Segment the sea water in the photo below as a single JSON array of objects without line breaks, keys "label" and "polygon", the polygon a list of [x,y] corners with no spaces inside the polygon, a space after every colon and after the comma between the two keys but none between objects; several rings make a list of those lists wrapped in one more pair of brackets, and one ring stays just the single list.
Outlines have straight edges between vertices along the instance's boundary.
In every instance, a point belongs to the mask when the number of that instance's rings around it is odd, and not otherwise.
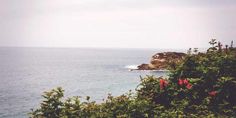
[{"label": "sea water", "polygon": [[161,76],[167,75],[163,72],[143,71],[129,71],[129,67],[135,68],[135,65],[149,62],[152,55],[158,52],[164,51],[165,50],[149,49],[107,49],[85,48],[0,48],[0,118],[11,118],[15,117],[20,118],[28,117],[26,113],[29,113],[31,108],[35,109],[39,107],[39,103],[43,100],[41,96],[44,91],[47,91],[57,87],[62,87],[65,91],[65,97],[78,96],[83,96],[81,97],[91,96],[91,99],[100,102],[110,93],[115,96],[120,95],[130,90],[134,91],[140,80],[140,76],[150,75]]}]

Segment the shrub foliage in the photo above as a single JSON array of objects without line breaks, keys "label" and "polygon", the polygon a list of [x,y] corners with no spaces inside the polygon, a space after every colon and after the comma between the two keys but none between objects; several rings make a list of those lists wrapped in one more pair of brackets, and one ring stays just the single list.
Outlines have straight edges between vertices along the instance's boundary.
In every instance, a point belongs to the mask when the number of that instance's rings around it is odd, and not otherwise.
[{"label": "shrub foliage", "polygon": [[44,99],[39,108],[29,113],[31,118],[107,118],[155,118],[178,117],[182,118],[189,117],[236,117],[236,51],[232,45],[223,47],[221,43],[217,43],[215,39],[210,40],[211,47],[205,52],[199,52],[195,48],[193,52],[189,50],[187,55],[183,61],[175,63],[174,69],[172,65],[170,68],[171,72],[168,78],[149,76],[142,78],[141,76],[141,82],[137,87],[135,93],[129,92],[120,96],[116,97],[110,95],[101,103],[97,103],[94,101],[90,101],[89,96],[82,102],[78,97],[64,98],[64,90],[61,88],[57,88],[43,94]]}]

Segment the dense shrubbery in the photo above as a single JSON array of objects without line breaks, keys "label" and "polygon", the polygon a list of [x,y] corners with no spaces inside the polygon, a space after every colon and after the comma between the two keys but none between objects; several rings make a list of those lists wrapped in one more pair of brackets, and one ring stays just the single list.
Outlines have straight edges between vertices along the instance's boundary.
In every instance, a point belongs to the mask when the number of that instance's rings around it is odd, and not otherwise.
[{"label": "dense shrubbery", "polygon": [[54,89],[49,92],[45,92],[43,96],[45,99],[41,104],[39,109],[34,110],[30,113],[30,117],[36,117],[59,118],[57,117],[69,118],[136,118],[183,117],[236,117],[236,51],[232,46],[230,47],[222,48],[221,44],[214,41],[213,39],[210,43],[212,46],[204,53],[198,53],[196,49],[191,54],[191,49],[184,60],[175,64],[175,66],[171,66],[171,73],[168,79],[161,77],[157,78],[153,76],[148,76],[144,78],[141,78],[141,82],[136,89],[136,93],[129,93],[116,97],[109,95],[105,101],[101,103],[97,103],[89,100],[87,96],[87,101],[83,102],[80,101],[79,97],[74,97],[63,100],[63,92],[65,91],[60,88]]}]

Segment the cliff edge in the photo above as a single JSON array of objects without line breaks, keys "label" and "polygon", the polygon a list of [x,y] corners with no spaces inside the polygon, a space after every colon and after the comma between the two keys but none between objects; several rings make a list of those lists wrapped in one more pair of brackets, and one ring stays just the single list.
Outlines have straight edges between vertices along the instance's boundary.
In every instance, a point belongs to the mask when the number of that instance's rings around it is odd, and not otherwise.
[{"label": "cliff edge", "polygon": [[166,70],[168,66],[169,63],[173,62],[177,62],[183,59],[185,59],[183,58],[187,55],[185,53],[177,52],[165,52],[161,53],[157,53],[154,55],[153,55],[149,64],[144,64],[146,63],[139,65],[137,70]]}]

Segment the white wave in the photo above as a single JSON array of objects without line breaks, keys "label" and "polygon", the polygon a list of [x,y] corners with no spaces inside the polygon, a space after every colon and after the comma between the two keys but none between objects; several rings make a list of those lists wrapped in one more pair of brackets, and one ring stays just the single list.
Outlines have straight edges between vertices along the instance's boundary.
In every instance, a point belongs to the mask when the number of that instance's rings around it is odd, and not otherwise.
[{"label": "white wave", "polygon": [[138,65],[128,65],[124,67],[128,69],[134,69],[132,70],[137,69],[138,69]]}]

